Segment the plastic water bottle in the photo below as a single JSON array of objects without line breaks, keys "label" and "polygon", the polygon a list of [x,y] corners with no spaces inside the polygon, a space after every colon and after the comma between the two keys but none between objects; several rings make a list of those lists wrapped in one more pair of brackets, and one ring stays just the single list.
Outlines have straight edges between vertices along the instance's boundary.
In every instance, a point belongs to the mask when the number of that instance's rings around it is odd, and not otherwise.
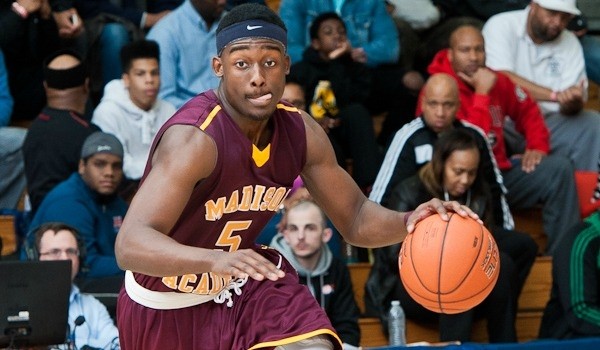
[{"label": "plastic water bottle", "polygon": [[393,300],[391,303],[391,307],[389,313],[388,321],[389,341],[389,345],[406,345],[405,326],[405,314],[400,304],[400,300]]}]

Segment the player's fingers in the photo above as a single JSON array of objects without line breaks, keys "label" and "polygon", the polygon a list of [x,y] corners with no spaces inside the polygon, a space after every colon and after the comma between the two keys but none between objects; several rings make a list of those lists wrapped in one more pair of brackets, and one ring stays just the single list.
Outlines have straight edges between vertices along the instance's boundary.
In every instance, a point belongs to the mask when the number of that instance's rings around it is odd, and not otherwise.
[{"label": "player's fingers", "polygon": [[455,212],[464,217],[468,215],[468,211],[464,209],[467,208],[456,201],[444,201],[443,204],[445,209],[454,211]]},{"label": "player's fingers", "polygon": [[249,274],[238,268],[234,266],[231,266],[229,270],[223,275],[228,276],[233,276],[233,277],[242,279],[245,278],[250,277]]},{"label": "player's fingers", "polygon": [[[430,212],[436,212],[441,216],[443,220],[447,221],[449,218],[447,212],[447,208],[445,203],[440,200],[436,198],[434,198],[429,202],[430,208],[426,209]],[[418,213],[420,218],[424,218],[422,213]]]},{"label": "player's fingers", "polygon": [[443,204],[449,209],[464,217],[470,217],[476,220],[480,223],[482,223],[481,218],[480,220],[479,215],[472,211],[469,207],[465,205],[461,205],[461,204],[455,201],[448,201]]},{"label": "player's fingers", "polygon": [[481,224],[483,224],[483,222],[479,216],[478,214],[471,210],[468,206],[462,205],[460,206],[464,209],[463,210],[467,212],[469,217],[473,218]]},{"label": "player's fingers", "polygon": [[277,266],[267,259],[254,251],[250,250],[250,254],[248,255],[246,259],[240,261],[240,263],[244,264],[243,269],[246,272],[253,278],[259,280],[266,278],[274,281],[285,276],[285,274],[280,268],[280,266]]}]

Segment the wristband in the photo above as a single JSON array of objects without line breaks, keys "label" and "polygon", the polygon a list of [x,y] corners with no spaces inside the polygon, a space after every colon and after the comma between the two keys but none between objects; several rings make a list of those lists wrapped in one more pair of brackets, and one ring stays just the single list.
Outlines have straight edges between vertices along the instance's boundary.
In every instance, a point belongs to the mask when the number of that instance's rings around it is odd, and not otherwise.
[{"label": "wristband", "polygon": [[414,212],[415,211],[410,211],[405,213],[404,218],[403,217],[405,228],[407,225],[407,224],[409,216],[413,214]]},{"label": "wristband", "polygon": [[11,8],[17,15],[23,19],[25,19],[27,18],[29,14],[27,10],[21,5],[17,2],[15,2],[17,1],[13,2]]},{"label": "wristband", "polygon": [[557,91],[552,91],[550,95],[550,100],[556,102],[557,100]]}]

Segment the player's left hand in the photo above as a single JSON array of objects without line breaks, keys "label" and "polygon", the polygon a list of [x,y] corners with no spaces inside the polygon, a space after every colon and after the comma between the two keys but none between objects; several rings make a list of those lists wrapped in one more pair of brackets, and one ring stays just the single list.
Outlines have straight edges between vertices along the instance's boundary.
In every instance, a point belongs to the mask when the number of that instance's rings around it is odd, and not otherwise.
[{"label": "player's left hand", "polygon": [[476,220],[481,224],[483,223],[477,214],[473,212],[470,208],[455,201],[442,201],[436,198],[434,198],[418,206],[414,211],[409,214],[406,227],[409,234],[413,232],[416,224],[427,217],[436,214],[440,215],[444,221],[449,220],[448,212],[452,211],[464,217],[470,217]]},{"label": "player's left hand", "polygon": [[209,258],[213,265],[210,270],[214,273],[225,276],[233,276],[237,278],[244,278],[249,277],[259,281],[267,279],[273,281],[275,281],[285,276],[285,272],[261,255],[251,249],[241,249],[233,252],[215,251],[210,252],[211,256]]}]

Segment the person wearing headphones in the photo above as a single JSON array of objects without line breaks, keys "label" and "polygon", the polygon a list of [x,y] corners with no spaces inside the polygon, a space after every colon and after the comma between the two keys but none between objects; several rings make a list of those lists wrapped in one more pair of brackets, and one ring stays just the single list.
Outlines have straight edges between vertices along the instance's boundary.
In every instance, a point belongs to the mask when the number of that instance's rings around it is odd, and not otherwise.
[{"label": "person wearing headphones", "polygon": [[[91,295],[81,293],[78,287],[73,282],[70,294],[68,320],[68,343],[57,346],[57,348],[80,349],[119,349],[118,330],[104,305],[97,299]],[[29,249],[30,259],[43,261],[56,260],[70,260],[72,264],[71,279],[73,281],[80,269],[80,265],[84,257],[83,251],[84,247],[80,242],[76,229],[66,224],[58,222],[49,222],[43,224],[36,229],[34,233],[35,240],[33,249]]]}]

